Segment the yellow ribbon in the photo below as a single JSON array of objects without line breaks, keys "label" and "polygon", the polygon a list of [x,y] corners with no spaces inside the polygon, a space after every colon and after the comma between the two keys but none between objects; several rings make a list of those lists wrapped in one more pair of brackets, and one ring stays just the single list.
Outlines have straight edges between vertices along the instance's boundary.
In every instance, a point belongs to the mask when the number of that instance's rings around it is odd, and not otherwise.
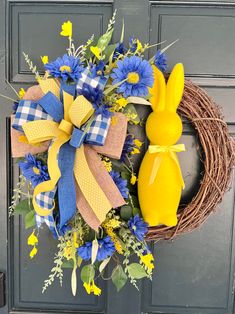
[{"label": "yellow ribbon", "polygon": [[[48,140],[53,140],[48,152],[48,171],[50,176],[50,180],[41,183],[35,187],[33,198],[33,206],[38,215],[43,216],[49,215],[53,210],[55,205],[49,210],[41,208],[36,202],[36,196],[41,193],[50,191],[54,189],[61,175],[57,159],[58,154],[61,146],[68,141],[71,137],[74,125],[78,128],[88,120],[94,112],[93,106],[84,96],[80,95],[74,101],[73,96],[63,91],[64,120],[63,118],[59,124],[53,121],[43,120],[39,120],[26,123],[23,126],[24,132],[29,142],[33,144],[42,142]],[[87,201],[99,220],[102,222],[105,218],[107,213],[112,207],[109,201],[97,182],[90,170],[85,157],[83,144],[81,147],[76,150],[74,170],[74,175],[79,186]],[[39,82],[40,86],[45,94],[49,91],[55,92],[56,96],[59,97],[58,91],[56,87],[56,83],[49,80],[48,85],[45,80]]]},{"label": "yellow ribbon", "polygon": [[153,145],[149,145],[149,146],[148,150],[150,154],[157,153],[159,153],[159,155],[155,158],[153,167],[150,179],[150,184],[153,183],[161,163],[163,157],[162,153],[168,153],[171,155],[170,156],[175,163],[179,173],[181,183],[183,190],[185,187],[184,181],[183,179],[181,170],[179,162],[177,157],[175,153],[185,151],[185,145],[183,144],[177,144],[175,145],[167,146]]}]

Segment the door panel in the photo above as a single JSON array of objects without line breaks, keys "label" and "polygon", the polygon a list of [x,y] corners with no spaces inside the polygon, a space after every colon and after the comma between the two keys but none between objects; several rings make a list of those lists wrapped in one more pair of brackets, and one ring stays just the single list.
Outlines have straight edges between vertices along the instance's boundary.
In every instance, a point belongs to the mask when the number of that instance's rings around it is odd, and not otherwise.
[{"label": "door panel", "polygon": [[[161,313],[228,314],[233,313],[234,239],[234,185],[226,195],[217,213],[211,216],[201,228],[193,233],[179,237],[172,242],[163,242],[152,244],[156,261],[156,269],[152,284],[146,280],[141,283],[139,292],[128,284],[118,295],[111,282],[100,282],[103,292],[100,298],[86,295],[79,280],[78,295],[73,297],[70,291],[70,272],[65,270],[62,290],[57,283],[41,295],[41,288],[53,265],[55,246],[46,229],[40,233],[39,255],[31,262],[28,257],[29,250],[26,244],[28,234],[21,219],[16,217],[8,222],[7,213],[11,191],[17,182],[19,168],[9,156],[9,117],[11,110],[11,104],[1,100],[0,113],[0,130],[2,146],[0,150],[0,212],[1,216],[0,235],[0,270],[7,273],[7,306],[0,309],[0,313],[38,313],[42,311],[58,313],[96,313],[119,314]],[[11,82],[16,89],[33,85],[34,78],[24,61],[22,50],[28,54],[41,71],[40,55],[48,54],[51,60],[64,53],[67,44],[66,39],[59,36],[59,29],[62,22],[69,19],[74,23],[74,39],[80,44],[87,40],[93,33],[98,36],[104,31],[114,10],[118,8],[117,17],[117,26],[114,36],[116,41],[120,36],[120,31],[123,17],[125,20],[126,42],[131,35],[138,36],[141,41],[155,43],[166,39],[168,44],[179,37],[179,41],[168,51],[169,66],[181,61],[185,64],[186,76],[205,87],[207,91],[222,107],[231,135],[235,135],[235,107],[233,103],[235,98],[235,63],[234,54],[235,4],[231,2],[207,1],[158,1],[138,0],[68,1],[64,0],[50,1],[12,1],[0,0],[0,92],[10,97],[14,96],[5,79]],[[187,204],[197,192],[203,169],[200,159],[196,134],[189,123],[184,121],[184,134],[181,141],[185,143],[187,152],[179,154],[186,186],[180,203]],[[133,127],[132,132],[144,140],[144,131]],[[149,109],[138,107],[141,116],[146,117]],[[137,169],[141,157],[137,155],[136,162]]]}]

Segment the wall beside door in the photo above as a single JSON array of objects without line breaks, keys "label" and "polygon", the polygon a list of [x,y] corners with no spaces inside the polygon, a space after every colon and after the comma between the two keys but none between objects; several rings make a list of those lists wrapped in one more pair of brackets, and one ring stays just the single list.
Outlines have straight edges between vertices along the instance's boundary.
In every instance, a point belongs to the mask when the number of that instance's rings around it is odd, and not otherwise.
[{"label": "wall beside door", "polygon": [[[33,261],[29,261],[26,240],[29,232],[24,229],[23,221],[17,217],[8,221],[7,210],[12,189],[17,182],[18,167],[10,157],[9,128],[9,116],[11,112],[11,105],[1,99],[0,114],[0,133],[2,146],[0,152],[0,270],[6,273],[6,296],[7,306],[0,309],[0,313],[38,313],[42,311],[46,313],[96,313],[119,314],[159,313],[233,314],[234,273],[234,184],[224,198],[219,210],[198,230],[191,234],[179,237],[172,242],[163,242],[152,244],[156,261],[153,283],[142,281],[139,292],[128,284],[118,295],[111,283],[100,282],[103,292],[100,298],[87,295],[79,281],[78,296],[72,297],[70,290],[70,273],[65,271],[63,290],[56,284],[42,295],[41,288],[52,266],[55,244],[45,229],[40,235],[39,255]],[[63,21],[70,19],[74,26],[74,39],[81,45],[93,32],[97,37],[103,33],[115,9],[117,9],[117,29],[114,36],[117,41],[119,37],[122,20],[125,19],[126,39],[133,35],[138,37],[141,41],[154,43],[166,40],[168,44],[176,39],[180,40],[168,50],[169,69],[177,62],[183,62],[185,66],[186,76],[206,89],[209,94],[221,105],[232,137],[235,133],[235,59],[234,55],[235,47],[234,35],[235,27],[235,1],[156,1],[140,0],[66,1],[0,0],[0,89],[2,94],[13,96],[12,92],[5,80],[9,81],[16,89],[34,84],[34,78],[24,61],[23,51],[29,55],[41,71],[40,55],[49,55],[51,60],[64,53],[67,43],[65,39],[59,36],[60,26]],[[200,181],[202,168],[199,157],[197,135],[185,121],[182,142],[186,143],[187,152],[180,155],[186,187],[181,203],[189,202],[197,190]],[[138,108],[143,117],[147,114],[145,109]],[[143,137],[139,131],[134,131]]]}]

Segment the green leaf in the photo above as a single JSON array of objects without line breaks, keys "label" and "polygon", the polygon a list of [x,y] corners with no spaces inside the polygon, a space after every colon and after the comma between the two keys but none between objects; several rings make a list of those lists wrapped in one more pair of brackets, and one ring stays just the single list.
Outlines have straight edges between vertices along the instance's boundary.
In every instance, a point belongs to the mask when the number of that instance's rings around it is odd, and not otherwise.
[{"label": "green leaf", "polygon": [[141,279],[148,276],[147,275],[147,274],[143,267],[139,264],[137,263],[133,263],[129,265],[128,264],[127,268],[130,276],[135,279]]},{"label": "green leaf", "polygon": [[23,199],[25,200],[20,201],[16,206],[14,210],[14,212],[15,214],[24,215],[33,210],[32,202],[27,199]]},{"label": "green leaf", "polygon": [[122,31],[121,32],[120,43],[123,43],[124,39],[125,27],[124,20],[123,18],[122,25]]},{"label": "green leaf", "polygon": [[100,37],[97,44],[97,47],[103,51],[105,50],[111,40],[113,32],[114,29],[111,29],[111,30]]},{"label": "green leaf", "polygon": [[112,44],[108,46],[104,51],[105,58],[104,61],[105,63],[108,62],[108,61],[110,57],[113,53],[116,47],[116,44]]},{"label": "green leaf", "polygon": [[72,259],[68,260],[65,260],[62,265],[62,268],[72,269],[74,267],[74,263]]},{"label": "green leaf", "polygon": [[123,172],[127,171],[122,162],[119,161],[114,159],[111,159],[112,165],[113,170],[119,172]]},{"label": "green leaf", "polygon": [[113,283],[116,287],[118,292],[124,287],[127,281],[127,275],[125,274],[121,265],[117,265],[114,269],[112,273],[111,278]]},{"label": "green leaf", "polygon": [[82,270],[81,271],[81,279],[85,284],[85,282],[88,283],[94,279],[95,275],[95,270],[93,265],[91,264],[83,266]]},{"label": "green leaf", "polygon": [[112,257],[109,257],[104,260],[102,262],[99,267],[99,272],[101,273],[105,268],[109,262],[111,258]]},{"label": "green leaf", "polygon": [[140,209],[141,208],[135,207],[133,209],[133,215],[136,216],[134,215],[139,215],[141,218],[142,215]]},{"label": "green leaf", "polygon": [[136,124],[138,124],[140,121],[140,119],[134,105],[131,103],[130,103],[126,105],[123,111],[125,113],[133,116],[134,117],[130,119],[130,121]]},{"label": "green leaf", "polygon": [[77,266],[80,267],[82,263],[83,259],[78,255],[77,260]]},{"label": "green leaf", "polygon": [[121,176],[122,178],[127,180],[129,183],[129,181],[131,177],[131,173],[127,171],[123,172],[121,172]]},{"label": "green leaf", "polygon": [[36,225],[35,216],[35,211],[33,210],[29,211],[25,216],[25,228],[27,229],[32,227]]},{"label": "green leaf", "polygon": [[125,205],[121,207],[120,214],[121,218],[127,221],[128,220],[129,220],[132,215],[132,207],[128,205]]}]

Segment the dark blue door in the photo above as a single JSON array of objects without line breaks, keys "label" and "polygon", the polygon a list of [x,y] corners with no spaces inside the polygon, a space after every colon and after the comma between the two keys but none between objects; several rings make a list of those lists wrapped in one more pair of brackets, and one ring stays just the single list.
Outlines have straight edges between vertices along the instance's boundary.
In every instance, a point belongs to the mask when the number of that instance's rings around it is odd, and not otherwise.
[{"label": "dark blue door", "polygon": [[[103,282],[103,293],[100,298],[88,296],[79,284],[77,297],[72,297],[70,290],[69,272],[65,272],[64,285],[63,290],[57,284],[42,295],[41,290],[44,279],[52,267],[55,244],[49,238],[46,230],[41,235],[41,244],[46,243],[45,253],[33,261],[29,261],[26,241],[28,233],[19,217],[8,220],[7,211],[11,189],[17,184],[18,170],[10,157],[8,116],[11,112],[11,104],[1,98],[0,105],[0,179],[0,271],[6,274],[6,306],[0,309],[0,314],[11,313],[84,313],[130,314],[151,313],[233,314],[234,283],[234,184],[226,195],[217,213],[210,217],[200,230],[172,241],[153,244],[156,262],[153,283],[143,281],[140,292],[127,285],[118,295],[111,284]],[[22,50],[28,53],[36,64],[40,64],[39,56],[46,54],[52,59],[63,53],[64,47],[55,26],[68,19],[73,22],[75,29],[75,39],[82,43],[93,33],[98,36],[103,32],[114,10],[117,9],[117,31],[114,35],[119,38],[120,25],[124,17],[127,38],[133,35],[138,36],[141,41],[155,43],[166,39],[169,43],[179,38],[178,42],[168,52],[170,66],[177,62],[184,62],[187,76],[200,85],[205,87],[208,92],[223,108],[225,118],[229,125],[231,136],[235,134],[235,42],[234,38],[235,24],[235,3],[231,1],[194,1],[106,0],[100,1],[80,0],[70,1],[0,0],[0,92],[9,96],[13,93],[6,82],[7,79],[17,90],[22,86],[26,87],[34,82],[33,78],[24,61]],[[199,157],[197,151],[197,142],[194,132],[185,129],[183,141],[186,145],[187,151],[182,157],[183,172],[187,188],[184,194],[184,201],[189,201],[199,183]],[[143,136],[139,129],[134,129],[139,136]],[[143,109],[142,116],[147,115]]]}]

